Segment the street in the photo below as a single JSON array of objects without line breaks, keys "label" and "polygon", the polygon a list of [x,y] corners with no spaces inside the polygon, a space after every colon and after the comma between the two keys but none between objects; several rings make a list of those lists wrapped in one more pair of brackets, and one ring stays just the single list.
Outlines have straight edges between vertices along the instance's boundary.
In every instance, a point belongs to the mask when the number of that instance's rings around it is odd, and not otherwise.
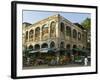
[{"label": "street", "polygon": [[[77,64],[73,63],[75,64],[70,63],[69,64],[63,65],[58,65],[60,64],[56,65],[49,65],[51,66],[45,65],[39,65],[26,67],[23,67],[23,69],[39,69],[52,68],[57,68],[70,67],[87,67],[85,65],[81,64]],[[86,65],[89,66],[90,66],[90,64]]]}]

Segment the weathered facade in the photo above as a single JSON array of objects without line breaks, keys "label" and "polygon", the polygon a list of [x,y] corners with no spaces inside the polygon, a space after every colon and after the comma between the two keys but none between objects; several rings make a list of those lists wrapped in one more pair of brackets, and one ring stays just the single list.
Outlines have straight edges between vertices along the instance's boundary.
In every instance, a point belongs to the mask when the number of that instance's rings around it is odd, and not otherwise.
[{"label": "weathered facade", "polygon": [[62,48],[67,49],[72,49],[77,47],[78,48],[84,48],[82,47],[86,48],[87,42],[87,34],[85,30],[69,21],[63,17],[58,14],[56,15],[54,15],[42,20],[37,22],[33,24],[23,23],[23,47],[31,48],[37,50],[37,49],[46,48],[54,48],[58,49]]}]

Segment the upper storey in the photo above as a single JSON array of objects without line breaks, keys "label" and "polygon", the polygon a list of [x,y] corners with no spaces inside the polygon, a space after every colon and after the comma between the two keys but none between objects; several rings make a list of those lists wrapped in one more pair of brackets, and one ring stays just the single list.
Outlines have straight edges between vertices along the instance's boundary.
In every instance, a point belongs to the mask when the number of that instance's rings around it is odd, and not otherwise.
[{"label": "upper storey", "polygon": [[81,42],[85,42],[81,40],[86,40],[85,37],[86,39],[86,35],[84,33],[84,29],[74,24],[70,21],[63,17],[59,14],[57,14],[52,16],[51,16],[35,23],[33,24],[27,24],[27,25],[23,27],[23,31],[25,35],[25,39],[26,43],[28,41],[32,41],[36,42],[40,41],[44,41],[56,38],[60,40],[61,41],[65,41],[65,40],[73,42],[78,42],[76,43]]}]

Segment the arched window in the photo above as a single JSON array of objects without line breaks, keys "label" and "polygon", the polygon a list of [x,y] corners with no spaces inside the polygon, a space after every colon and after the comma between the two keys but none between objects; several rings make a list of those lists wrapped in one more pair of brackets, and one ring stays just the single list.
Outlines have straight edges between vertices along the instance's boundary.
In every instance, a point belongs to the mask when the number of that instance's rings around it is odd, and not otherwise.
[{"label": "arched window", "polygon": [[77,45],[73,45],[73,55],[74,55],[78,52],[75,50],[77,47]]},{"label": "arched window", "polygon": [[35,47],[35,50],[39,50],[40,49],[40,45],[38,44],[37,44],[33,47]]},{"label": "arched window", "polygon": [[40,35],[40,27],[37,27],[35,30],[35,37],[41,36]]},{"label": "arched window", "polygon": [[33,46],[31,44],[29,47],[29,50],[33,50]]},{"label": "arched window", "polygon": [[55,47],[55,43],[52,41],[50,44],[50,48],[54,48]]},{"label": "arched window", "polygon": [[42,26],[42,35],[46,34],[47,32],[48,34],[48,25],[46,24]]},{"label": "arched window", "polygon": [[52,21],[54,22],[51,22],[50,27],[50,35],[51,37],[55,37],[56,35],[56,22]]},{"label": "arched window", "polygon": [[67,56],[69,56],[70,58],[71,54],[70,48],[71,48],[70,44],[67,44],[66,46],[67,52]]},{"label": "arched window", "polygon": [[40,27],[37,27],[35,30],[35,40],[38,41],[40,40]]},{"label": "arched window", "polygon": [[66,26],[66,34],[67,36],[71,36],[71,28],[68,26]]},{"label": "arched window", "polygon": [[33,30],[30,30],[29,35],[29,41],[32,41],[33,39]]},{"label": "arched window", "polygon": [[62,21],[61,24],[60,28],[61,32],[64,32],[64,23]]},{"label": "arched window", "polygon": [[47,43],[43,43],[42,46],[42,48],[48,48],[48,44]]},{"label": "arched window", "polygon": [[67,44],[66,47],[68,49],[70,49],[71,45],[70,47],[70,44]]},{"label": "arched window", "polygon": [[61,42],[60,44],[60,48],[64,48],[64,42]]},{"label": "arched window", "polygon": [[81,34],[82,33],[78,32],[78,40],[81,40]]},{"label": "arched window", "polygon": [[73,45],[73,48],[77,48],[77,46],[75,45]]},{"label": "arched window", "polygon": [[77,36],[77,32],[74,28],[73,31],[73,38],[75,38],[76,40]]},{"label": "arched window", "polygon": [[26,31],[25,36],[25,41],[29,40],[28,39],[28,31]]}]

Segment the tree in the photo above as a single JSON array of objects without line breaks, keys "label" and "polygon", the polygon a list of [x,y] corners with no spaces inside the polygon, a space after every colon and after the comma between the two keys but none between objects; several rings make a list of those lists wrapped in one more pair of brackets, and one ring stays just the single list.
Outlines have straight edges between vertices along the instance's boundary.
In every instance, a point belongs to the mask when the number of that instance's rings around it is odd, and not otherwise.
[{"label": "tree", "polygon": [[87,31],[86,35],[87,35],[86,39],[87,37],[86,41],[87,39],[87,48],[91,49],[91,29],[90,31],[91,27],[91,19],[90,18],[86,18],[81,24]]},{"label": "tree", "polygon": [[86,30],[90,30],[91,28],[91,19],[90,18],[86,18],[81,24]]}]

